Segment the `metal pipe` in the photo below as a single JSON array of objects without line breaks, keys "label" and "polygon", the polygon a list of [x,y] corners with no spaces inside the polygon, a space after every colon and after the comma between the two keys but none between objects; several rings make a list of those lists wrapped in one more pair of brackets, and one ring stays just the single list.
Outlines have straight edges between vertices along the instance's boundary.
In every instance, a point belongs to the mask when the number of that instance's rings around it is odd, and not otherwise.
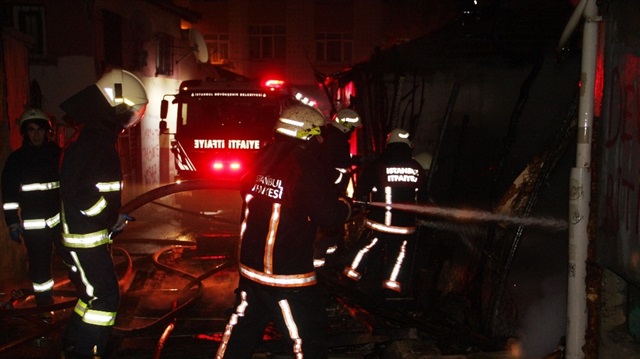
[{"label": "metal pipe", "polygon": [[557,51],[562,51],[562,50],[572,34],[579,23],[582,16],[585,10],[585,5],[586,7],[587,0],[581,0],[576,7],[563,31],[557,47]]},{"label": "metal pipe", "polygon": [[589,208],[591,185],[590,169],[591,164],[592,129],[594,100],[595,76],[598,33],[598,9],[595,0],[582,0],[578,7],[585,2],[583,16],[585,20],[583,35],[583,47],[581,69],[581,88],[578,115],[576,161],[576,166],[572,168],[570,177],[569,216],[567,306],[566,359],[579,359],[584,358],[585,354],[582,349],[586,341],[585,336],[587,328],[586,264],[588,255],[588,224],[590,212]]}]

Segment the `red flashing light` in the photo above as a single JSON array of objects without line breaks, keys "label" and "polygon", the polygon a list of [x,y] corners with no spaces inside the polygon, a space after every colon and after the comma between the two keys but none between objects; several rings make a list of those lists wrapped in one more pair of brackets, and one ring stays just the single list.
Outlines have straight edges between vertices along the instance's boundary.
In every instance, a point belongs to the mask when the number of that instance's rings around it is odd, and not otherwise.
[{"label": "red flashing light", "polygon": [[212,169],[217,172],[227,171],[230,172],[237,172],[241,170],[242,169],[242,165],[240,161],[231,161],[227,163],[223,161],[215,161],[212,165]]},{"label": "red flashing light", "polygon": [[264,81],[263,86],[273,91],[277,89],[280,89],[284,87],[285,83],[283,80],[271,79]]}]

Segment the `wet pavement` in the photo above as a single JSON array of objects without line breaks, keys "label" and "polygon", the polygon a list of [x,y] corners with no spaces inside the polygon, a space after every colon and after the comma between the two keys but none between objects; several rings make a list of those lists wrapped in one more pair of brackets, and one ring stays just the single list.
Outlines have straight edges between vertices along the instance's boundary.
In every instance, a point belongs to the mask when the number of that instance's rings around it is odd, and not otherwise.
[{"label": "wet pavement", "polygon": [[[226,312],[231,308],[237,276],[236,267],[225,258],[208,258],[191,247],[166,247],[151,258],[142,258],[132,261],[136,274],[127,274],[127,269],[121,268],[122,278],[132,277],[123,296],[113,337],[110,343],[109,358],[213,358],[227,319]],[[350,300],[337,295],[345,289],[330,290],[332,301],[327,309],[331,321],[328,335],[331,352],[330,358],[427,358],[431,355],[447,358],[514,358],[505,351],[483,351],[473,345],[483,342],[460,329],[456,334],[449,328],[441,327],[440,338],[433,333],[439,329],[438,325],[404,317],[397,312],[382,309],[372,298],[360,298],[352,293]],[[13,315],[2,315],[0,358],[58,358],[64,326],[75,302],[72,297],[59,295],[56,300],[53,320],[46,320],[34,311],[31,297],[17,299]],[[258,349],[254,358],[290,358],[275,329],[267,328],[264,345]],[[448,342],[450,354],[442,353],[443,340]],[[367,302],[368,309],[358,306],[357,301]],[[66,289],[56,287],[56,294],[64,294]],[[404,305],[404,303],[386,303],[387,307]],[[470,348],[456,347],[462,343],[467,343]],[[466,349],[472,353],[464,354]]]},{"label": "wet pavement", "polygon": [[[109,358],[213,358],[233,302],[233,293],[238,277],[234,255],[237,245],[241,202],[236,191],[229,190],[210,192],[194,191],[154,198],[130,213],[137,219],[128,225],[124,233],[115,239],[113,254],[120,280],[122,298],[113,337],[109,345]],[[386,300],[368,294],[345,282],[336,271],[327,270],[320,273],[322,281],[331,299],[327,310],[330,318],[329,339],[331,358],[514,358],[514,349],[502,350],[509,343],[494,343],[469,329],[441,318],[429,317],[420,306],[414,308],[411,300]],[[63,264],[54,262],[56,277],[56,304],[39,312],[28,294],[13,291],[25,287],[6,288],[0,301],[13,303],[14,308],[0,310],[0,358],[58,358],[65,324],[74,304],[73,286],[67,282]],[[268,327],[263,344],[253,358],[290,358],[275,329]],[[52,312],[53,318],[43,318],[43,313]]]}]

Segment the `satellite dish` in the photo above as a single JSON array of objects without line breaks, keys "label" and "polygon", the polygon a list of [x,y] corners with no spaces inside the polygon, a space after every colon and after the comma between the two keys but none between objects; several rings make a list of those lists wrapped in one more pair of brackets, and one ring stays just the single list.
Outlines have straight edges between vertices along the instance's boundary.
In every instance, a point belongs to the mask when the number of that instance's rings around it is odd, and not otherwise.
[{"label": "satellite dish", "polygon": [[176,61],[176,65],[178,63],[188,56],[192,54],[196,57],[197,62],[202,63],[208,63],[209,57],[208,50],[206,44],[202,35],[197,29],[190,28],[188,33],[189,41],[189,46],[191,51]]},{"label": "satellite dish", "polygon": [[197,30],[192,27],[189,31],[189,44],[197,61],[200,63],[207,63],[209,60],[209,55],[208,50],[202,34]]}]

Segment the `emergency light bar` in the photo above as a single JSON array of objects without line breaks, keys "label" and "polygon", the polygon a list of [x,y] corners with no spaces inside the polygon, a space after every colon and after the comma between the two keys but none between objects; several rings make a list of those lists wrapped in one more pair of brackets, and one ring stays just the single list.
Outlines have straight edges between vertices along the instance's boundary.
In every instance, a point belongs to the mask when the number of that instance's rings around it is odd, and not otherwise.
[{"label": "emergency light bar", "polygon": [[271,79],[270,79],[263,82],[263,87],[270,89],[271,91],[275,91],[276,89],[280,89],[284,87],[285,83],[283,80]]}]

